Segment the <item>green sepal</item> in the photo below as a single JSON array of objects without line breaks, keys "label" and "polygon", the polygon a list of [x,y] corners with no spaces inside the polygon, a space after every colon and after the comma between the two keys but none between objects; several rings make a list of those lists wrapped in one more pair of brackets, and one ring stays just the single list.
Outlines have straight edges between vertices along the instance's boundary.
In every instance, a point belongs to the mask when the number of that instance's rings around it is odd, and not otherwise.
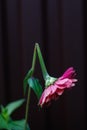
[{"label": "green sepal", "polygon": [[38,99],[39,99],[43,91],[42,88],[41,84],[40,84],[38,79],[31,77],[33,78],[29,78],[28,81],[29,87],[32,88],[36,95]]},{"label": "green sepal", "polygon": [[48,87],[54,83],[54,82],[58,79],[50,76],[47,76],[45,82],[45,87]]}]

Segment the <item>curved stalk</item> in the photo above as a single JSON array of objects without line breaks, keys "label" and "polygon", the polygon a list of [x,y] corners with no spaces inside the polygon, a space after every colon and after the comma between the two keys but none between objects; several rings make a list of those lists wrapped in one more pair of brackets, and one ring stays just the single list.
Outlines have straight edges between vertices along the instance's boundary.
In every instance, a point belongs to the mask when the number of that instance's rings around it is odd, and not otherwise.
[{"label": "curved stalk", "polygon": [[[24,130],[27,130],[27,126],[28,116],[29,109],[30,99],[31,88],[29,87],[28,86],[28,90],[27,101],[26,106],[25,119],[25,125]],[[36,46],[35,46],[33,55],[32,66],[30,70],[32,70],[31,73],[28,73],[25,78],[27,81],[28,79],[28,78],[32,77],[34,72],[36,59]]]},{"label": "curved stalk", "polygon": [[[44,80],[46,81],[47,78],[51,78],[50,77],[48,73],[44,62],[40,48],[38,43],[36,43],[35,46],[33,55],[32,66],[30,70],[26,76],[25,79],[26,82],[24,83],[27,84],[27,80],[31,77],[32,77],[34,72],[36,60],[36,50],[38,55],[38,56],[41,68]],[[31,89],[29,86],[28,91],[28,93],[26,107],[25,120],[25,126],[24,130],[28,129],[27,128],[28,115],[29,109],[30,99],[30,95]]]},{"label": "curved stalk", "polygon": [[49,77],[49,75],[46,68],[43,58],[40,48],[38,43],[36,43],[36,45],[38,56],[41,68],[44,80],[48,79],[46,78]]}]

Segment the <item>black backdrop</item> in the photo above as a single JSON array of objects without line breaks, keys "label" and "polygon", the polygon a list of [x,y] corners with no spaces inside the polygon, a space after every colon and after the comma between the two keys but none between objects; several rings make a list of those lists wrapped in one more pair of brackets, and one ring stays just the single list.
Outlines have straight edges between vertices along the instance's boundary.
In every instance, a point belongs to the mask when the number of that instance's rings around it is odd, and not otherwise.
[{"label": "black backdrop", "polygon": [[[0,103],[5,105],[9,102],[23,97],[23,81],[24,77],[28,70],[31,66],[34,43],[37,42],[39,43],[46,63],[46,65],[50,74],[58,78],[68,67],[72,66],[76,69],[78,81],[77,85],[71,90],[64,93],[59,100],[55,102],[47,109],[38,109],[37,103],[38,103],[36,97],[32,91],[31,100],[29,114],[29,121],[31,130],[39,129],[37,130],[46,130],[50,129],[55,130],[59,129],[62,130],[85,130],[86,128],[86,69],[86,31],[86,5],[85,1],[81,0],[0,0]],[[25,105],[20,110],[12,116],[18,119],[24,116]],[[42,77],[40,67],[37,61],[35,74],[38,77]]]}]

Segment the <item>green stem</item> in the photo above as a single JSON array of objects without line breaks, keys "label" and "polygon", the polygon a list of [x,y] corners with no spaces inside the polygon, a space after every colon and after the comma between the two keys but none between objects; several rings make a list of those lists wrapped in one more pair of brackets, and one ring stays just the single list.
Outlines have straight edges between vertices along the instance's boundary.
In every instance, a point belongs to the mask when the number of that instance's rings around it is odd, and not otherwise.
[{"label": "green stem", "polygon": [[[36,46],[35,46],[33,56],[32,65],[33,73],[34,71],[36,60]],[[32,75],[33,75],[33,74],[32,73]]]},{"label": "green stem", "polygon": [[24,130],[27,130],[27,126],[28,116],[29,106],[30,100],[30,96],[31,88],[29,86],[28,91],[28,93],[26,106],[26,107],[25,120],[25,126]]},{"label": "green stem", "polygon": [[34,72],[36,59],[36,47],[35,45],[33,56],[32,65],[31,69],[30,69],[25,77],[24,82],[28,83],[27,82],[27,81],[31,76],[32,78],[32,76]]},{"label": "green stem", "polygon": [[41,68],[44,80],[47,80],[45,79],[49,76],[45,65],[41,51],[38,43],[35,44],[35,45],[37,49],[38,56]]},{"label": "green stem", "polygon": [[[28,115],[29,109],[30,100],[30,96],[31,88],[29,86],[28,91],[28,93],[26,106],[25,119],[25,126],[24,130],[28,129],[27,128]],[[29,72],[26,77],[26,79],[25,77],[27,83],[28,78],[32,77],[32,76],[34,72],[36,59],[36,46],[35,46],[33,55],[32,66],[30,70],[32,71],[29,71]]]},{"label": "green stem", "polygon": [[[37,51],[37,52],[40,64],[43,76],[44,80],[46,80],[49,76],[47,72],[47,70],[44,62],[40,48],[38,43],[36,43],[35,46],[33,55],[32,66],[30,70],[26,76],[24,82],[25,80],[26,85],[27,84],[27,80],[31,77],[32,77],[34,72],[36,60],[36,49]],[[29,110],[30,96],[31,89],[29,86],[28,91],[28,93],[26,107],[25,120],[25,126],[24,130],[28,129],[27,128],[28,114]]]}]

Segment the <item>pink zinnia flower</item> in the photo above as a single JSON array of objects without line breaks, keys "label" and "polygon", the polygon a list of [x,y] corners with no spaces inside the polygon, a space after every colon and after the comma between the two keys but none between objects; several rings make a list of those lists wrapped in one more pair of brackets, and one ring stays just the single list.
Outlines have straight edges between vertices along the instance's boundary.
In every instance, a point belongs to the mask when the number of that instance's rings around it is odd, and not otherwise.
[{"label": "pink zinnia flower", "polygon": [[58,99],[60,95],[62,95],[65,89],[70,88],[73,86],[75,86],[75,82],[77,82],[77,79],[74,78],[76,74],[74,69],[72,68],[74,67],[70,67],[70,68],[66,70],[64,74],[59,78],[53,82],[54,83],[50,85],[46,88],[45,89],[41,96],[40,100],[39,101],[39,105],[42,106],[49,104],[52,100],[54,100]]}]

